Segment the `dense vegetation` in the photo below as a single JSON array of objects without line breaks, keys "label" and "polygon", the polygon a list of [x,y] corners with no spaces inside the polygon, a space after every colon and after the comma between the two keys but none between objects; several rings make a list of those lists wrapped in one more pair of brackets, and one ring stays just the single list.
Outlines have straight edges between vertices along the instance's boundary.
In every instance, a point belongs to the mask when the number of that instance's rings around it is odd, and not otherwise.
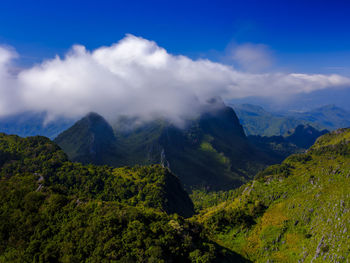
[{"label": "dense vegetation", "polygon": [[0,133],[0,262],[251,262],[343,262],[350,258],[349,244],[350,214],[350,129],[341,129],[323,136],[305,153],[292,155],[279,165],[274,165],[257,174],[254,180],[234,190],[211,192],[206,188],[195,190],[191,194],[197,214],[190,218],[185,218],[194,214],[194,206],[177,178],[160,165],[113,168],[106,166],[85,165],[70,162],[58,146],[45,137],[21,138]]},{"label": "dense vegetation", "polygon": [[223,250],[213,242],[208,240],[200,225],[196,222],[185,219],[177,214],[188,216],[193,213],[193,205],[176,177],[167,170],[158,165],[146,167],[124,168],[113,169],[106,166],[83,165],[69,162],[65,154],[51,141],[43,137],[30,137],[25,139],[15,136],[0,135],[0,262],[212,262],[216,260],[223,262],[238,257],[228,251]]},{"label": "dense vegetation", "polygon": [[281,164],[271,166],[257,175],[254,180],[227,195],[227,200],[211,207],[208,203],[212,202],[213,198],[201,199],[204,203],[200,203],[197,195],[196,206],[206,207],[195,220],[200,223],[210,232],[213,240],[253,261],[260,262],[346,262],[350,257],[350,238],[349,234],[350,220],[350,129],[342,129],[320,137],[307,153],[292,155]]}]

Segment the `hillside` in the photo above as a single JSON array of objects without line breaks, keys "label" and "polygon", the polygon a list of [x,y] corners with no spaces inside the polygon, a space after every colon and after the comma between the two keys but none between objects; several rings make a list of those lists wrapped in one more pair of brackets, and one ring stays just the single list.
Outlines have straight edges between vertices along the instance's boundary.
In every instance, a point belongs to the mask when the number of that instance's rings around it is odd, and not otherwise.
[{"label": "hillside", "polygon": [[158,165],[148,166],[140,166],[132,168],[128,167],[123,167],[114,169],[107,166],[97,166],[91,165],[85,166],[79,163],[73,163],[68,161],[67,157],[59,147],[48,139],[40,136],[35,137],[21,138],[17,136],[0,134],[0,152],[1,156],[0,161],[1,169],[0,174],[3,179],[7,178],[11,180],[17,176],[14,172],[18,172],[19,177],[28,176],[28,178],[36,178],[40,181],[43,181],[42,187],[51,189],[52,186],[58,191],[70,195],[74,195],[80,198],[95,199],[103,201],[116,201],[131,205],[139,205],[143,207],[150,207],[171,213],[177,213],[184,216],[189,216],[193,214],[193,205],[187,194],[183,189],[179,180],[166,169]]},{"label": "hillside", "polygon": [[248,136],[248,140],[258,149],[262,152],[269,156],[273,159],[277,161],[276,163],[282,162],[286,158],[290,155],[297,153],[301,153],[308,149],[317,139],[319,137],[327,133],[329,131],[325,130],[320,131],[316,129],[309,125],[298,125],[296,128],[288,132],[286,136],[264,136],[252,135]]},{"label": "hillside", "polygon": [[226,201],[202,211],[195,219],[205,226],[212,236],[213,240],[255,262],[346,262],[350,257],[349,251],[350,207],[350,129],[341,129],[320,137],[307,153],[292,155],[281,164],[271,166],[257,175],[255,179],[237,190],[230,193]]},{"label": "hillside", "polygon": [[329,132],[328,130],[322,130],[320,131],[314,128],[313,126],[309,125],[298,125],[296,128],[289,132],[287,136],[285,137],[286,141],[287,141],[295,145],[300,148],[307,149],[314,144],[314,143],[317,139],[319,137]]},{"label": "hillside", "polygon": [[151,262],[272,262],[342,262],[349,258],[350,201],[350,129],[341,129],[322,136],[306,153],[291,155],[282,164],[271,166],[258,174],[254,180],[235,190],[204,195],[192,195],[199,213],[186,220],[175,213],[188,217],[194,214],[192,202],[176,177],[159,165],[116,168],[105,166],[84,165],[70,162],[57,145],[43,137],[22,138],[0,134],[0,245],[0,262],[64,262],[69,261],[84,262],[99,261],[142,262],[146,259]]},{"label": "hillside", "polygon": [[[98,164],[107,164],[115,167],[139,164],[145,165],[159,163],[170,168],[170,170],[178,176],[187,189],[204,187],[213,190],[234,188],[251,179],[258,170],[276,161],[255,148],[247,139],[236,115],[232,108],[226,106],[220,101],[213,101],[207,105],[207,109],[199,117],[186,120],[184,127],[180,128],[168,121],[162,119],[134,125],[133,120],[125,118],[112,124],[114,135],[111,127],[100,115],[99,119],[105,128],[105,132],[95,127],[96,123],[88,121],[89,116],[84,118],[69,129],[58,136],[55,141],[68,155],[70,160]],[[104,134],[107,130],[109,134]]]},{"label": "hillside", "polygon": [[223,262],[242,261],[240,257],[222,248],[208,239],[199,224],[189,221],[174,213],[190,216],[193,212],[193,205],[178,180],[168,170],[158,166],[113,169],[106,166],[84,165],[68,162],[66,156],[54,143],[43,137],[30,137],[25,139],[15,136],[0,135],[0,262],[146,262],[209,262]]}]

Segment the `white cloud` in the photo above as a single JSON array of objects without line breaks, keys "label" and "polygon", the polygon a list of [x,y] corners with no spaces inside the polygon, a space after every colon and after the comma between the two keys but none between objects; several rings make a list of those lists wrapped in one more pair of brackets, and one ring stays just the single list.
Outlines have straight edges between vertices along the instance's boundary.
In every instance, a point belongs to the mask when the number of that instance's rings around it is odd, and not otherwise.
[{"label": "white cloud", "polygon": [[12,75],[8,73],[8,63],[14,57],[14,53],[4,48],[0,49],[0,109],[2,114],[6,114],[24,109],[32,111],[46,111],[50,116],[79,117],[91,111],[97,112],[109,118],[121,115],[130,115],[137,116],[147,119],[160,115],[164,115],[174,120],[178,120],[185,116],[197,113],[200,109],[198,101],[204,101],[211,97],[220,96],[225,99],[238,98],[249,96],[270,96],[278,98],[289,95],[329,88],[350,85],[350,79],[337,75],[317,75],[272,73],[256,74],[239,71],[230,66],[205,60],[192,60],[188,57],[172,55],[152,41],[130,35],[112,46],[99,48],[91,52],[87,50],[82,46],[74,46],[64,58],[57,57],[46,61],[29,69],[22,70],[18,75]]},{"label": "white cloud", "polygon": [[18,100],[19,95],[18,94],[19,90],[17,86],[17,79],[10,74],[11,68],[11,61],[18,56],[17,54],[12,48],[4,46],[0,46],[0,116],[6,115],[20,110],[21,106]]},{"label": "white cloud", "polygon": [[265,72],[269,70],[273,63],[273,58],[272,53],[267,46],[262,44],[257,44],[248,43],[236,46],[234,45],[230,46],[228,50],[229,55],[233,61],[237,63],[243,70],[251,72]]}]

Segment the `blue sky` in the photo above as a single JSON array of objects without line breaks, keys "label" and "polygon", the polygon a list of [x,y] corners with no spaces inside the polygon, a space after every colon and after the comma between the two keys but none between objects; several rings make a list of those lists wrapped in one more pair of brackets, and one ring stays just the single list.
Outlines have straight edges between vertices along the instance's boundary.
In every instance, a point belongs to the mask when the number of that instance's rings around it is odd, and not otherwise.
[{"label": "blue sky", "polygon": [[221,0],[215,1],[156,1],[152,0],[146,1],[74,1],[12,0],[2,1],[0,11],[0,43],[13,46],[21,56],[20,63],[25,65],[40,61],[45,58],[50,58],[57,54],[63,54],[74,44],[83,44],[89,49],[95,49],[102,45],[109,45],[118,41],[127,33],[153,40],[173,54],[181,54],[194,58],[207,58],[220,61],[225,54],[228,46],[248,43],[265,45],[274,61],[274,69],[307,73],[335,73],[350,76],[350,1],[328,0],[288,1],[225,1]]},{"label": "blue sky", "polygon": [[[294,107],[315,107],[333,103],[349,109],[350,91],[350,1],[328,0],[241,1],[215,0],[188,1],[146,0],[111,1],[65,0],[56,1],[40,0],[11,0],[1,2],[0,9],[0,116],[26,111],[45,112],[51,117],[79,117],[91,111],[113,116],[117,113],[138,116],[147,119],[158,114],[165,114],[175,120],[192,111],[197,100],[204,101],[211,97],[220,96],[226,101],[257,99],[268,104],[272,108],[286,108],[287,103]],[[294,101],[300,102],[302,97],[306,103],[290,104]]]}]

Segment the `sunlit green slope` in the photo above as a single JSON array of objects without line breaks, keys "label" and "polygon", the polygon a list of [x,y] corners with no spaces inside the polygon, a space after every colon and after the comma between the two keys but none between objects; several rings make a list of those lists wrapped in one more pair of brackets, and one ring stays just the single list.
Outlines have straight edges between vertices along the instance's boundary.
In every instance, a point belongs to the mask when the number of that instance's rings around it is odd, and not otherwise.
[{"label": "sunlit green slope", "polygon": [[350,129],[341,129],[320,137],[307,153],[289,156],[281,165],[271,166],[259,174],[254,180],[227,196],[226,201],[203,211],[195,219],[205,226],[212,235],[213,240],[253,261],[260,262],[347,262],[350,258],[350,133]]}]

